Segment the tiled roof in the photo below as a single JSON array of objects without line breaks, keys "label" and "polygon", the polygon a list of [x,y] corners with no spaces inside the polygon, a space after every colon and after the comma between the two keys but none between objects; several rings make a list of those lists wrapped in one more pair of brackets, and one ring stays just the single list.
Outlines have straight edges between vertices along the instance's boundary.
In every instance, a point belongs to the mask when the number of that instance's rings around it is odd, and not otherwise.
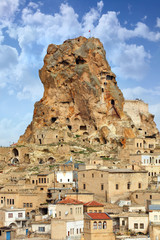
[{"label": "tiled roof", "polygon": [[66,198],[58,202],[58,204],[71,204],[76,205],[83,204],[83,202],[81,202],[81,201],[69,198]]},{"label": "tiled roof", "polygon": [[91,201],[86,203],[85,202],[84,206],[97,207],[103,207],[104,205],[95,201]]},{"label": "tiled roof", "polygon": [[109,215],[106,213],[86,213],[86,215],[88,215],[91,219],[96,220],[105,220],[103,219],[110,220],[111,219]]}]

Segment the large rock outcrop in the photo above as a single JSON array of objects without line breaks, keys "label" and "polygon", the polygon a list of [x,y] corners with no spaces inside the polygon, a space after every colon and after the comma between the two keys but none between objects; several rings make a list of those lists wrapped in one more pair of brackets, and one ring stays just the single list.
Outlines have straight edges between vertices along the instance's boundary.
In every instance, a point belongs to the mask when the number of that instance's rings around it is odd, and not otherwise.
[{"label": "large rock outcrop", "polygon": [[39,72],[40,78],[44,86],[44,94],[42,99],[35,104],[33,119],[30,125],[28,126],[24,135],[19,138],[19,143],[29,143],[48,144],[60,142],[77,141],[85,141],[91,144],[106,144],[111,146],[114,143],[122,145],[125,143],[125,138],[133,138],[138,135],[138,130],[134,125],[130,117],[123,111],[124,99],[123,95],[117,85],[116,76],[112,71],[106,59],[105,51],[101,42],[95,38],[90,38],[81,37],[74,39],[65,41],[62,45],[49,45],[44,61],[44,65]]}]

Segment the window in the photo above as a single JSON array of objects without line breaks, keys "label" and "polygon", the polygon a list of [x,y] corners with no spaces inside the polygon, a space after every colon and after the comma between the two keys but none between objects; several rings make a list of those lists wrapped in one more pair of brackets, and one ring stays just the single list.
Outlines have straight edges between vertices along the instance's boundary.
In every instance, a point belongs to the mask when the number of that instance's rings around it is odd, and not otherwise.
[{"label": "window", "polygon": [[125,220],[122,220],[122,226],[125,226]]},{"label": "window", "polygon": [[116,184],[116,190],[120,189],[119,188],[118,184]]},{"label": "window", "polygon": [[27,207],[29,207],[29,203],[27,203]]},{"label": "window", "polygon": [[102,229],[102,222],[100,220],[98,223],[98,229]]},{"label": "window", "polygon": [[78,228],[77,230],[77,235],[78,233]]},{"label": "window", "polygon": [[33,204],[31,202],[30,205],[31,209],[33,206]]},{"label": "window", "polygon": [[138,148],[138,144],[137,142],[137,146]]},{"label": "window", "polygon": [[158,220],[158,215],[154,215],[154,220]]},{"label": "window", "polygon": [[32,180],[32,184],[34,184],[34,180]]},{"label": "window", "polygon": [[83,184],[83,189],[86,189],[86,184]]},{"label": "window", "polygon": [[38,227],[38,231],[41,232],[45,232],[45,227]]},{"label": "window", "polygon": [[99,213],[102,213],[102,210],[99,210]]},{"label": "window", "polygon": [[105,185],[101,184],[101,190],[104,190],[104,186]]},{"label": "window", "polygon": [[106,229],[107,228],[107,224],[105,220],[103,223],[103,229]]},{"label": "window", "polygon": [[60,182],[62,182],[62,179],[60,179]]},{"label": "window", "polygon": [[41,192],[44,188],[40,188]]},{"label": "window", "polygon": [[101,178],[103,178],[103,174],[101,174]]},{"label": "window", "polygon": [[141,183],[138,183],[138,188],[141,188]]},{"label": "window", "polygon": [[134,229],[138,229],[138,223],[134,223]]},{"label": "window", "polygon": [[18,213],[18,218],[22,217],[23,216],[22,213]]},{"label": "window", "polygon": [[130,184],[131,186],[130,181],[127,185],[127,189],[130,189]]},{"label": "window", "polygon": [[8,213],[8,218],[13,218],[13,213]]},{"label": "window", "polygon": [[140,229],[144,229],[144,223],[140,223]]},{"label": "window", "polygon": [[39,177],[39,184],[41,182]]},{"label": "window", "polygon": [[92,178],[94,178],[94,174],[92,172]]},{"label": "window", "polygon": [[[70,214],[74,213],[73,212],[72,210],[74,209],[70,208]],[[79,210],[79,209],[78,208],[78,210]]]},{"label": "window", "polygon": [[85,177],[85,174],[83,174],[83,177]]},{"label": "window", "polygon": [[152,195],[150,195],[150,199],[152,199]]},{"label": "window", "polygon": [[7,205],[9,205],[9,199],[7,199]]},{"label": "window", "polygon": [[70,182],[70,179],[68,179],[68,182]]},{"label": "window", "polygon": [[61,217],[61,211],[59,211],[59,217]]},{"label": "window", "polygon": [[92,213],[92,210],[89,210],[89,213]]},{"label": "window", "polygon": [[136,199],[138,199],[138,194],[136,194]]},{"label": "window", "polygon": [[46,178],[44,178],[44,183],[46,183]]},{"label": "window", "polygon": [[26,203],[23,203],[23,207],[25,208],[26,207]]},{"label": "window", "polygon": [[93,229],[97,229],[97,222],[95,220],[93,223]]}]

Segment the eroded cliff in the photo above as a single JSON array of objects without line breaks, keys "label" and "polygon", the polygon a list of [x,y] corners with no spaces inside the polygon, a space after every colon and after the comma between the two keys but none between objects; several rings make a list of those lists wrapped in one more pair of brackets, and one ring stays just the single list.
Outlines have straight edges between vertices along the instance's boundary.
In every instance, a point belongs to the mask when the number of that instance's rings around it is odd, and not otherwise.
[{"label": "eroded cliff", "polygon": [[39,72],[40,78],[44,86],[44,94],[42,99],[35,104],[33,119],[31,123],[27,128],[23,136],[20,136],[19,143],[26,143],[49,144],[63,142],[69,142],[82,141],[91,144],[105,144],[110,150],[118,145],[124,147],[126,138],[134,138],[139,134],[130,117],[123,111],[124,99],[123,95],[117,85],[116,76],[112,71],[106,59],[105,51],[101,42],[95,38],[90,38],[80,37],[75,39],[65,41],[62,45],[49,45],[44,61],[44,65]]}]

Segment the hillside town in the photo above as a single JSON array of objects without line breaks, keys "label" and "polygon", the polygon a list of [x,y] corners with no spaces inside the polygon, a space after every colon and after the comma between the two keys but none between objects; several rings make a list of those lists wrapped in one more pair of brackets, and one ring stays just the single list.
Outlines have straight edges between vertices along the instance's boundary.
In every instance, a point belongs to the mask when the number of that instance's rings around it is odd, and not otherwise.
[{"label": "hillside town", "polygon": [[71,40],[67,40],[61,45],[49,45],[44,61],[44,65],[38,74],[44,86],[44,94],[42,99],[35,104],[32,122],[17,142],[8,147],[0,147],[0,240],[29,239],[45,240],[49,239],[56,240],[138,240],[160,240],[160,135],[155,123],[153,115],[149,113],[148,104],[139,99],[131,100],[125,100],[121,91],[117,85],[116,76],[112,71],[106,59],[104,48],[99,39],[79,37]]}]

